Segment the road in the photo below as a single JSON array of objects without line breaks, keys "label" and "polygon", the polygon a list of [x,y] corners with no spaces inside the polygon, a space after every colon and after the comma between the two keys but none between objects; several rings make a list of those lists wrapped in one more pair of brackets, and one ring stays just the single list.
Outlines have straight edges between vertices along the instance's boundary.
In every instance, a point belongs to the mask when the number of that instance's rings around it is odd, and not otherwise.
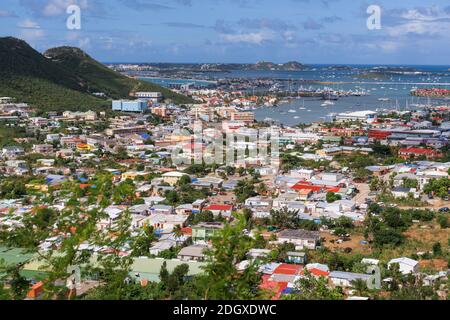
[{"label": "road", "polygon": [[370,188],[368,184],[364,183],[360,184],[355,184],[358,190],[361,191],[352,199],[358,204],[363,204],[365,203],[365,199],[369,196],[370,190]]}]

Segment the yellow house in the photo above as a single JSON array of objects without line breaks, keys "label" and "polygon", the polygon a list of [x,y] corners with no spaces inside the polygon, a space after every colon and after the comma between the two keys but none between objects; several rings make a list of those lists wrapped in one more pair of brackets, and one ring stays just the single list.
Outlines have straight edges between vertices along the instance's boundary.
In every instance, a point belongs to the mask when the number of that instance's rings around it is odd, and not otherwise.
[{"label": "yellow house", "polygon": [[183,176],[187,176],[187,174],[180,172],[175,171],[173,172],[169,172],[162,175],[163,180],[166,184],[167,183],[172,186],[176,185]]},{"label": "yellow house", "polygon": [[123,181],[124,180],[128,180],[126,179],[134,180],[139,176],[144,176],[148,174],[144,172],[131,171],[127,171],[129,172],[122,173],[121,177]]}]

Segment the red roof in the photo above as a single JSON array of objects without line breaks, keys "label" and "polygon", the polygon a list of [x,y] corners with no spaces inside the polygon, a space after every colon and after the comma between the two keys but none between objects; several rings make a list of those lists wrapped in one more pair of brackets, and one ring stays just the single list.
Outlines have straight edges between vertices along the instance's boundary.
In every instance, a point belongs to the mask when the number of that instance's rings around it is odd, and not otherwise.
[{"label": "red roof", "polygon": [[309,269],[309,271],[312,275],[320,277],[320,276],[327,277],[328,277],[329,274],[330,273],[323,270],[315,268],[311,268],[313,269]]},{"label": "red roof", "polygon": [[278,300],[280,297],[282,292],[288,287],[288,283],[286,282],[277,282],[271,281],[269,280],[270,276],[271,275],[264,275],[262,278],[262,282],[260,286],[261,289],[275,294],[274,295],[271,299],[274,300]]},{"label": "red roof", "polygon": [[302,266],[298,265],[290,264],[282,264],[274,270],[274,274],[293,275],[299,275],[303,269]]},{"label": "red roof", "polygon": [[322,186],[312,185],[307,183],[301,182],[293,186],[292,189],[297,190],[309,190],[314,192],[318,192],[323,190],[329,192],[338,192],[340,191],[340,187]]},{"label": "red roof", "polygon": [[403,148],[398,151],[401,153],[406,153],[423,154],[433,154],[436,152],[433,150],[423,148],[411,147],[409,148]]},{"label": "red roof", "polygon": [[234,208],[233,207],[232,205],[219,205],[213,204],[205,208],[204,209],[204,210],[211,211],[230,211]]},{"label": "red roof", "polygon": [[192,228],[186,227],[187,228],[183,228],[180,230],[184,233],[182,234],[188,235],[192,235]]},{"label": "red roof", "polygon": [[322,188],[321,186],[308,185],[303,183],[298,183],[292,187],[292,189],[297,190],[308,190],[312,191],[317,192],[323,189]]}]

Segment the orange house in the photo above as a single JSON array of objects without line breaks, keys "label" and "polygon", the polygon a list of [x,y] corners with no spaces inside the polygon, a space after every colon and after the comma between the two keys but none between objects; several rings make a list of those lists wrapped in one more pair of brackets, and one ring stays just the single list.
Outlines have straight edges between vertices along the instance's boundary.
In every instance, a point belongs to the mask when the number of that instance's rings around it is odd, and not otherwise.
[{"label": "orange house", "polygon": [[34,299],[38,298],[42,293],[43,291],[43,286],[44,286],[43,282],[39,282],[37,283],[31,287],[30,291],[27,294],[27,298]]}]

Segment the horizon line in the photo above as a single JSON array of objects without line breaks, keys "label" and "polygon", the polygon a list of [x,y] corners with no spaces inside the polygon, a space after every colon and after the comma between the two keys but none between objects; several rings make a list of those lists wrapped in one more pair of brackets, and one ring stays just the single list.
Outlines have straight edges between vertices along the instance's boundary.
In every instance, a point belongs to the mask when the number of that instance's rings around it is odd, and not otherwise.
[{"label": "horizon line", "polygon": [[[295,61],[305,66],[315,66],[313,65],[321,66],[319,65],[326,66],[407,66],[427,66],[446,67],[450,67],[450,64],[405,64],[383,63],[304,63]],[[256,64],[259,62],[154,62],[132,62],[118,61],[114,62],[108,61],[101,61],[101,63],[106,64],[175,64],[187,64],[195,65],[210,64],[221,64],[225,65],[236,64],[241,65],[252,64]],[[287,62],[281,63],[269,61],[258,61],[261,62],[267,62],[277,64],[284,64],[289,63]],[[294,61],[288,61],[293,63]]]}]

